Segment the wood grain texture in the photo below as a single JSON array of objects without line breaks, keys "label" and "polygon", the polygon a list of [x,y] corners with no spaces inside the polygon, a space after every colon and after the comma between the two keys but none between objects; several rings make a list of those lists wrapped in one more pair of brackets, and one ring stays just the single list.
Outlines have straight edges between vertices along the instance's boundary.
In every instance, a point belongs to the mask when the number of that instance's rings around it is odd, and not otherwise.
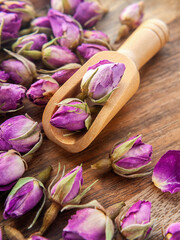
[{"label": "wood grain texture", "polygon": [[[155,222],[153,230],[150,239],[155,240],[162,240],[161,227],[165,227],[169,224],[176,221],[180,221],[180,194],[163,193],[152,184],[150,176],[139,179],[125,179],[118,176],[111,172],[107,172],[91,170],[90,166],[97,161],[108,156],[108,154],[112,146],[130,133],[133,136],[139,134],[143,134],[143,141],[153,145],[153,165],[148,169],[153,169],[154,165],[165,152],[171,149],[180,150],[180,112],[179,108],[180,96],[180,35],[180,0],[145,0],[145,19],[153,17],[160,18],[168,24],[170,31],[170,40],[162,50],[141,69],[140,73],[141,81],[139,89],[134,96],[121,110],[87,149],[80,153],[74,154],[67,152],[50,141],[45,137],[41,148],[36,152],[32,161],[28,162],[29,169],[24,176],[34,176],[43,168],[50,164],[54,169],[51,180],[56,173],[59,160],[62,165],[66,165],[66,171],[69,171],[77,165],[83,163],[84,175],[84,184],[83,189],[96,179],[100,179],[99,180],[82,202],[85,203],[91,200],[96,199],[105,207],[122,200],[128,205],[130,205],[139,199],[152,201],[152,218]],[[105,31],[111,38],[112,43],[115,40],[119,26],[118,16],[121,11],[126,5],[136,1],[114,0],[103,0],[104,4],[111,10],[97,26],[97,29]],[[6,221],[2,219],[3,204],[8,193],[0,193],[0,221],[1,226],[9,224],[20,229],[27,238],[33,231],[38,231],[41,224],[43,215],[50,203],[47,201],[45,208],[34,228],[28,231],[27,228],[38,208],[36,208],[19,219]],[[66,225],[69,218],[76,211],[72,210],[58,215],[57,219],[45,235],[52,240],[58,240],[61,236],[62,229]],[[27,113],[37,121],[41,121],[43,108],[37,107],[25,99],[25,108],[18,113],[21,114]],[[1,122],[12,116],[16,114],[10,114],[5,117],[1,117]],[[46,6],[39,1],[33,1],[40,7]],[[116,44],[114,47],[116,49],[120,46]]]}]

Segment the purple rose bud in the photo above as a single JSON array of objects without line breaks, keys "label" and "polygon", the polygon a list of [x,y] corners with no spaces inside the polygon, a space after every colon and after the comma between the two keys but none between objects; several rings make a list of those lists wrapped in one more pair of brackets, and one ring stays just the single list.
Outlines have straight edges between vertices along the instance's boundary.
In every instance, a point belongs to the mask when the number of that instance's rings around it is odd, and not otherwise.
[{"label": "purple rose bud", "polygon": [[31,237],[27,239],[30,240],[51,240],[44,237],[36,235],[33,235],[35,236],[31,236]]},{"label": "purple rose bud", "polygon": [[21,155],[17,152],[13,150],[9,150],[8,152],[0,152],[0,191],[6,191],[12,188],[12,187],[20,177],[24,174],[25,170],[25,162],[21,157]]},{"label": "purple rose bud", "polygon": [[58,40],[59,44],[63,47],[71,48],[75,48],[78,46],[80,38],[80,27],[76,21],[71,17],[69,16],[52,9],[51,8],[48,12],[48,16],[52,29],[53,33],[55,37],[62,37],[64,34],[64,36],[62,39]]},{"label": "purple rose bud", "polygon": [[155,186],[159,188],[162,192],[169,192],[172,194],[177,192],[180,191],[180,160],[179,162],[180,156],[180,151],[176,150],[170,150],[164,154],[157,163],[154,168],[153,173],[152,180]]},{"label": "purple rose bud", "polygon": [[47,103],[54,94],[59,88],[59,84],[53,79],[50,77],[44,77],[44,78],[39,80],[32,84],[30,88],[29,89],[26,94],[28,99],[34,103],[34,104],[41,105],[46,105]]},{"label": "purple rose bud", "polygon": [[14,52],[18,52],[21,56],[22,55],[27,58],[31,60],[37,60],[41,59],[42,56],[41,51],[43,45],[48,42],[48,40],[46,34],[43,33],[39,34],[33,34],[35,33],[18,38],[16,42],[12,45],[12,49]]},{"label": "purple rose bud", "polygon": [[36,18],[31,22],[31,26],[36,27],[38,27],[51,28],[50,21],[49,23],[49,18],[47,16],[43,16],[41,17]]},{"label": "purple rose bud", "polygon": [[138,27],[142,22],[144,14],[144,2],[136,2],[138,3],[134,3],[128,6],[122,11],[120,15],[120,19],[121,23],[127,25],[132,29],[134,29]]},{"label": "purple rose bud", "polygon": [[102,18],[105,13],[107,13],[107,9],[106,9],[97,1],[86,1],[88,2],[84,2],[80,3],[76,9],[75,13],[73,17],[78,21],[79,21],[82,26],[88,28],[92,27]]},{"label": "purple rose bud", "polygon": [[175,222],[177,223],[173,223],[168,226],[166,230],[165,237],[166,240],[179,240],[180,238],[180,222]]},{"label": "purple rose bud", "polygon": [[37,122],[33,121],[30,117],[22,116],[24,115],[20,115],[8,119],[0,125],[0,150],[5,151],[10,149],[14,149],[19,152],[24,153],[32,153],[36,151],[40,146],[42,142],[42,136],[40,128]]},{"label": "purple rose bud", "polygon": [[56,10],[64,13],[72,15],[72,13],[73,15],[77,7],[80,3],[84,1],[85,0],[51,0],[51,7]]},{"label": "purple rose bud", "polygon": [[93,30],[83,30],[83,37],[89,39],[104,40],[102,41],[108,42],[110,41],[108,35],[101,31]]},{"label": "purple rose bud", "polygon": [[26,88],[20,85],[5,83],[0,83],[0,113],[12,112],[13,111],[19,110],[19,107],[20,109],[22,105],[22,101],[25,97]]},{"label": "purple rose bud", "polygon": [[37,205],[41,199],[43,195],[44,187],[42,183],[36,179],[31,177],[25,177],[27,178],[22,178],[18,180],[18,181],[9,194],[6,200],[5,204],[5,208],[3,214],[4,219],[12,218],[16,218],[21,216],[25,214],[25,213],[29,211]]},{"label": "purple rose bud", "polygon": [[52,45],[48,47],[47,47],[42,50],[42,59],[44,64],[48,67],[52,69],[55,69],[69,63],[79,63],[79,60],[75,54],[70,50],[68,48],[59,46]]},{"label": "purple rose bud", "polygon": [[124,73],[125,69],[125,65],[122,63],[117,63],[111,62],[107,60],[103,60],[94,65],[90,67],[89,67],[87,71],[83,77],[81,84],[81,90],[84,95],[89,96],[91,100],[98,104],[102,104],[106,102],[112,93],[113,91],[118,85]]},{"label": "purple rose bud", "polygon": [[9,81],[9,76],[10,78],[9,74],[4,71],[0,71],[0,82],[7,82],[8,79]]},{"label": "purple rose bud", "polygon": [[81,58],[85,61],[86,61],[96,54],[97,53],[103,51],[108,51],[109,49],[104,46],[95,44],[84,43],[80,45],[77,48],[78,54],[79,52],[80,58]]},{"label": "purple rose bud", "polygon": [[149,234],[152,228],[151,228],[153,224],[150,220],[151,216],[151,202],[138,200],[139,201],[132,205],[126,213],[126,214],[122,219],[120,223],[120,227],[121,233],[127,240],[138,239],[144,240]]},{"label": "purple rose bud", "polygon": [[50,123],[54,126],[58,128],[65,129],[72,131],[77,131],[86,128],[88,129],[90,127],[91,121],[90,111],[87,104],[84,102],[78,99],[74,98],[69,98],[62,101],[58,104],[60,106],[59,107],[55,113],[53,115],[50,121]]},{"label": "purple rose bud", "polygon": [[0,31],[1,35],[1,39],[2,41],[5,40],[16,38],[18,35],[19,30],[21,26],[21,20],[17,14],[13,13],[0,12],[0,21],[1,27]]}]

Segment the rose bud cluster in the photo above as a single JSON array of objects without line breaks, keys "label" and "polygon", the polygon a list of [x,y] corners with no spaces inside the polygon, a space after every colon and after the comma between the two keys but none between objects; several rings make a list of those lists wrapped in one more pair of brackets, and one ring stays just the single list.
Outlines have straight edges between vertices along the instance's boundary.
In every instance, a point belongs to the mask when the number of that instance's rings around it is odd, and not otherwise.
[{"label": "rose bud cluster", "polygon": [[180,222],[176,222],[171,224],[167,227],[165,234],[165,240],[179,240],[180,238]]}]

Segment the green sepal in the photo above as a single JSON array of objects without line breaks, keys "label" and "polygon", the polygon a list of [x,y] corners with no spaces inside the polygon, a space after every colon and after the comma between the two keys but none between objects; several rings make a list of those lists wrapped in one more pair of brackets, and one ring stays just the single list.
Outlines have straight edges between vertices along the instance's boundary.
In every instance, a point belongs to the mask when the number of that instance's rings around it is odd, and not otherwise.
[{"label": "green sepal", "polygon": [[41,132],[40,134],[40,138],[38,142],[37,142],[35,146],[34,144],[34,147],[28,152],[21,157],[25,157],[37,151],[37,150],[41,145],[43,140],[43,136]]},{"label": "green sepal", "polygon": [[13,110],[9,110],[5,111],[0,110],[0,114],[10,113],[18,111],[24,108],[24,106],[22,106]]},{"label": "green sepal", "polygon": [[28,14],[30,17],[31,15],[31,19],[35,18],[36,14],[35,10],[34,10],[33,6],[27,5],[26,4],[26,8],[17,8],[9,9],[8,7],[8,11],[12,12],[16,12]]},{"label": "green sepal", "polygon": [[96,69],[95,70],[89,78],[88,80],[83,83],[83,81],[82,79],[81,83],[80,87],[82,92],[84,96],[88,96],[88,88],[90,83],[92,79],[99,69],[98,68]]},{"label": "green sepal", "polygon": [[33,177],[23,177],[25,178],[20,178],[14,186],[10,192],[8,196],[12,196],[13,195],[24,185],[29,182],[33,180],[37,180]]},{"label": "green sepal", "polygon": [[76,63],[71,63],[67,64],[61,67],[54,70],[48,70],[42,69],[38,70],[38,72],[48,74],[52,74],[62,70],[65,70],[78,69],[82,66],[81,65]]},{"label": "green sepal", "polygon": [[151,174],[153,172],[151,171],[142,173],[128,174],[120,174],[119,172],[115,171],[114,171],[116,174],[122,177],[127,178],[132,178],[130,179],[135,178],[137,178],[146,176]]},{"label": "green sepal", "polygon": [[85,126],[87,130],[90,128],[92,122],[92,118],[90,114],[87,119],[86,117],[85,124]]},{"label": "green sepal", "polygon": [[117,88],[119,87],[115,88],[110,92],[101,98],[96,100],[91,97],[90,98],[92,102],[96,104],[101,104],[99,105],[104,104],[105,104],[113,92],[117,89],[119,89]]},{"label": "green sepal", "polygon": [[57,40],[64,38],[65,38],[64,34],[63,36],[54,38],[50,41],[46,43],[42,46],[42,51],[46,48],[54,44],[58,45],[57,44]]},{"label": "green sepal", "polygon": [[0,25],[0,48],[1,50],[2,38],[2,32],[4,24],[4,20],[5,21],[3,17]]},{"label": "green sepal", "polygon": [[34,60],[40,60],[42,56],[42,55],[41,51],[35,50],[21,50],[21,52],[17,52],[20,54],[25,57],[28,57]]},{"label": "green sepal", "polygon": [[112,240],[114,235],[114,225],[111,219],[107,216],[106,219],[106,225],[105,234],[106,238],[104,239],[108,240]]}]

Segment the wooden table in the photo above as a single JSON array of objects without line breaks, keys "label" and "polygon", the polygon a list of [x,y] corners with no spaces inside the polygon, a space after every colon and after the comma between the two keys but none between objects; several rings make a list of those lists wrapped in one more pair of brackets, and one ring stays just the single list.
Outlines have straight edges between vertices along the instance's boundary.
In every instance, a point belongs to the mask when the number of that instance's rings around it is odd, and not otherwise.
[{"label": "wooden table", "polygon": [[[28,162],[29,169],[24,176],[35,176],[42,169],[50,164],[53,168],[52,178],[56,174],[58,163],[66,166],[66,172],[82,163],[84,171],[84,182],[83,189],[95,180],[100,179],[83,200],[82,203],[86,203],[91,200],[96,199],[105,207],[109,206],[120,201],[125,201],[127,205],[132,204],[139,199],[152,201],[152,218],[155,222],[150,240],[162,240],[161,227],[165,227],[169,224],[176,221],[180,221],[180,194],[163,193],[152,184],[151,180],[151,176],[137,179],[125,179],[116,175],[112,172],[96,171],[91,170],[90,166],[97,161],[107,157],[112,146],[130,133],[133,136],[139,134],[143,134],[143,141],[153,146],[153,165],[148,169],[152,169],[155,164],[164,153],[171,149],[179,150],[180,134],[180,41],[180,0],[145,0],[145,19],[156,17],[162,19],[168,24],[170,31],[170,40],[158,54],[142,68],[140,72],[141,80],[140,88],[132,99],[123,108],[88,148],[82,152],[75,154],[69,153],[51,142],[45,137],[42,145],[38,151],[36,152],[32,161]],[[109,12],[97,26],[97,29],[104,31],[110,36],[112,43],[115,39],[120,25],[118,18],[119,14],[124,7],[135,1],[115,0],[104,0],[104,5],[109,8]],[[1,225],[11,225],[21,230],[26,237],[38,230],[42,222],[43,214],[51,203],[47,201],[44,210],[36,224],[32,229],[28,231],[27,227],[33,218],[36,208],[19,219],[6,221],[2,219],[3,204],[8,193],[0,193],[0,209],[1,213],[0,217]],[[76,211],[72,210],[58,215],[54,223],[44,235],[52,240],[60,239],[62,230],[66,225],[69,218]],[[27,112],[31,117],[40,122],[44,108],[37,107],[30,103],[26,100],[24,109],[17,114],[23,114]],[[44,7],[44,3],[34,0],[36,7]],[[1,116],[1,122],[7,119]],[[14,116],[15,114],[10,114],[6,117]],[[116,49],[120,45],[115,45]]]}]

